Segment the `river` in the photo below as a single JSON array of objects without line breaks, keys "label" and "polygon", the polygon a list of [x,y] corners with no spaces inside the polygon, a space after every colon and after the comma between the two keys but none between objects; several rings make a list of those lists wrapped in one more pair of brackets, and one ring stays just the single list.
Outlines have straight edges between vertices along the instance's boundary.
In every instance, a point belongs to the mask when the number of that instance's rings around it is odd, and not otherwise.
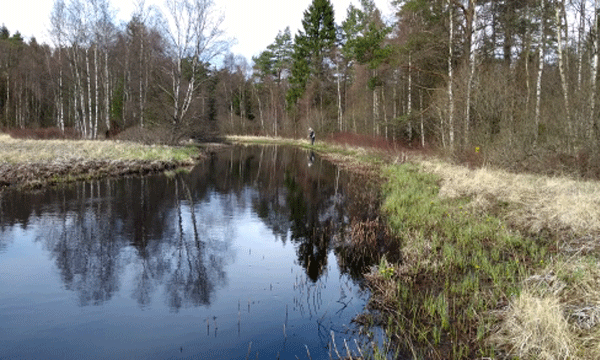
[{"label": "river", "polygon": [[37,359],[167,359],[172,358],[227,359],[329,359],[334,347],[345,353],[344,340],[356,354],[360,326],[351,321],[365,309],[368,295],[358,274],[365,269],[351,268],[338,250],[345,240],[351,219],[370,208],[356,199],[364,196],[365,188],[358,179],[306,150],[277,146],[223,147],[188,172],[74,183],[31,192],[3,191],[0,198],[0,358]]}]

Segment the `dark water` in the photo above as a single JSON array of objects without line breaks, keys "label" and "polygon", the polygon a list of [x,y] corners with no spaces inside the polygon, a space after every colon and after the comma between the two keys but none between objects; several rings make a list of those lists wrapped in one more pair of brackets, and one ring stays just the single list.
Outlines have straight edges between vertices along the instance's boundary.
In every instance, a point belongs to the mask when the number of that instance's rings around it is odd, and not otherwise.
[{"label": "dark water", "polygon": [[3,192],[0,199],[0,359],[98,359],[115,358],[138,359],[190,358],[201,359],[308,359],[307,347],[312,359],[329,359],[332,331],[340,350],[345,338],[354,350],[357,326],[350,321],[364,309],[367,296],[349,270],[334,244],[344,239],[346,226],[355,212],[364,211],[366,204],[355,204],[352,194],[366,190],[355,179],[302,150],[276,147],[226,148],[201,163],[189,173],[80,183],[33,193]]}]

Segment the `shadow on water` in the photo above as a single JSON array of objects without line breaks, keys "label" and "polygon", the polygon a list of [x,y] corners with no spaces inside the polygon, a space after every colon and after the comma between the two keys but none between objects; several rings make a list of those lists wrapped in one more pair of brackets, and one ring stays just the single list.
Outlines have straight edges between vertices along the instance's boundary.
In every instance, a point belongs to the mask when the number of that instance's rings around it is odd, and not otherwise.
[{"label": "shadow on water", "polygon": [[[75,294],[79,307],[121,304],[124,290],[140,309],[151,311],[161,297],[171,313],[202,307],[217,311],[216,293],[233,286],[244,271],[262,269],[255,263],[243,266],[238,264],[262,250],[264,262],[280,257],[275,253],[261,249],[262,243],[243,242],[262,226],[279,245],[282,254],[291,247],[296,256],[292,264],[270,266],[286,268],[296,277],[289,311],[309,311],[310,318],[322,316],[317,327],[322,346],[327,347],[330,340],[329,332],[340,325],[323,326],[324,318],[336,314],[320,309],[325,278],[339,270],[340,293],[344,285],[341,277],[345,274],[361,288],[362,273],[379,258],[373,254],[358,257],[350,241],[364,225],[377,221],[378,202],[375,189],[369,190],[364,181],[303,150],[273,146],[228,148],[212,153],[209,159],[200,163],[188,173],[78,183],[31,193],[9,191],[0,194],[0,262],[10,260],[25,238],[31,237],[49,257],[64,289]],[[257,290],[236,293],[237,333],[240,338],[243,305],[259,307],[258,300],[251,300]],[[218,321],[207,316],[205,320],[208,333],[217,337]],[[264,277],[270,282],[270,291],[279,286],[273,272],[266,266]],[[0,308],[0,319],[20,316],[15,308]],[[249,212],[261,221],[259,225],[240,220],[240,213]],[[299,332],[300,325],[283,325],[285,338]],[[377,238],[381,232],[366,243],[380,251]],[[353,299],[346,299],[336,304],[342,311]],[[159,358],[171,354],[152,351],[149,356]],[[355,300],[356,312],[364,305]],[[296,265],[305,273],[293,273]],[[289,304],[285,304],[286,324]],[[9,296],[5,300],[9,302],[18,298]],[[242,252],[240,243],[249,248]],[[11,287],[11,280],[2,286]],[[7,271],[10,278],[18,276]]]}]

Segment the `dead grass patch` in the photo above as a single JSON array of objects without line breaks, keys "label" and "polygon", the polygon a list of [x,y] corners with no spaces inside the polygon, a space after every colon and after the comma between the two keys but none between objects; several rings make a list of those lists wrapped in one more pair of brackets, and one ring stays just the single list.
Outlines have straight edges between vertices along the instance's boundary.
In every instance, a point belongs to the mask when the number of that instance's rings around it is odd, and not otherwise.
[{"label": "dead grass patch", "polygon": [[527,291],[523,291],[509,306],[504,320],[497,336],[499,345],[510,344],[506,350],[508,355],[523,359],[542,359],[546,360],[565,359],[572,359],[577,352],[568,322],[561,314],[561,305],[557,297],[550,295],[539,297]]},{"label": "dead grass patch", "polygon": [[0,134],[0,186],[15,186],[25,187],[38,186],[48,183],[53,183],[106,176],[118,176],[126,174],[144,174],[172,169],[176,167],[193,165],[200,154],[197,148],[189,147],[150,146],[134,143],[115,141],[57,140],[23,140],[15,139],[5,134]]},{"label": "dead grass patch", "polygon": [[184,160],[193,161],[192,151],[184,151],[180,148],[165,146],[152,146],[129,142],[111,141],[65,140],[25,140],[15,139],[5,134],[0,134],[0,154],[2,162],[14,164],[37,162],[71,161],[84,160],[157,160],[161,161],[178,160]]},{"label": "dead grass patch", "polygon": [[523,282],[523,289],[520,295],[513,299],[507,308],[499,312],[501,321],[497,331],[490,337],[490,341],[500,348],[505,350],[507,355],[525,359],[573,359],[590,360],[600,358],[600,268],[595,261],[583,258],[578,258],[549,265],[542,275],[531,276]]},{"label": "dead grass patch", "polygon": [[433,161],[421,161],[425,171],[435,173],[442,178],[440,193],[442,197],[453,198],[468,197],[472,198],[470,205],[476,211],[489,212],[499,204],[505,205],[503,216],[509,223],[534,233],[547,229],[554,233],[568,231],[577,236],[600,234],[600,181],[579,181],[563,177],[551,177],[523,174],[515,174],[500,170],[485,168],[474,169]]}]

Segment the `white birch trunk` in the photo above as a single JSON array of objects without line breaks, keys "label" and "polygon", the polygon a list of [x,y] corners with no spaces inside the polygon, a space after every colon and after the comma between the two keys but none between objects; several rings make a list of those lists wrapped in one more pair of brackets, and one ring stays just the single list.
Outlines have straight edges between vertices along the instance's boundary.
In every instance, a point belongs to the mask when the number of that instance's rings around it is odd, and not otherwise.
[{"label": "white birch trunk", "polygon": [[337,86],[338,114],[338,128],[340,132],[343,131],[343,117],[342,104],[341,89],[340,74],[341,76],[339,69],[339,62],[336,61],[337,79]]},{"label": "white birch trunk", "polygon": [[142,33],[140,40],[140,45],[139,68],[140,75],[139,82],[139,98],[140,120],[140,127],[144,128],[144,114],[145,110],[144,91],[144,86],[143,88],[145,74],[145,70],[143,58],[144,58],[144,36]]},{"label": "white birch trunk", "polygon": [[76,87],[75,96],[79,95],[79,111],[77,111],[78,116],[80,125],[79,123],[83,139],[88,137],[88,131],[86,117],[86,113],[85,96],[84,92],[82,76],[81,72],[79,68],[79,58],[78,54],[79,52],[77,47],[73,47],[74,57],[74,64],[76,76]]},{"label": "white birch trunk", "polygon": [[94,88],[95,86],[95,101],[94,108],[95,106],[94,117],[94,128],[92,137],[95,139],[97,138],[98,130],[99,107],[99,93],[98,64],[98,48],[96,44],[94,47],[94,59],[95,83]]},{"label": "white birch trunk", "polygon": [[577,45],[578,61],[578,78],[577,83],[578,91],[581,92],[582,86],[582,79],[583,57],[584,52],[583,47],[583,43],[585,28],[585,18],[586,0],[581,0],[579,12],[580,20],[578,32],[578,41]]},{"label": "white birch trunk", "polygon": [[411,117],[412,113],[412,93],[413,89],[412,82],[412,56],[409,51],[408,72],[408,78],[407,103],[408,125],[409,141],[412,141],[413,133],[412,121]]},{"label": "white birch trunk", "polygon": [[424,122],[424,118],[423,99],[423,91],[420,91],[420,119],[421,139],[421,144],[424,149],[425,146],[425,137]]},{"label": "white birch trunk", "polygon": [[592,132],[596,130],[596,122],[595,118],[596,110],[597,75],[598,71],[599,49],[598,24],[598,9],[600,4],[600,0],[595,0],[594,11],[594,30],[593,53],[591,80],[590,105],[590,117],[588,127],[588,137],[591,138],[592,136]]},{"label": "white birch trunk", "polygon": [[109,131],[111,130],[110,117],[110,95],[111,97],[110,89],[110,85],[108,65],[108,49],[105,49],[105,53],[104,56],[105,60],[104,67],[104,95],[105,117],[105,121],[107,130]]},{"label": "white birch trunk", "polygon": [[566,120],[568,128],[568,134],[570,139],[572,134],[571,113],[569,97],[568,84],[568,80],[566,75],[565,66],[565,60],[563,46],[563,17],[561,12],[564,11],[564,1],[557,7],[555,12],[556,18],[556,33],[558,45],[558,51],[559,69],[561,80],[564,100],[566,116]]},{"label": "white birch trunk", "polygon": [[180,113],[179,109],[181,85],[181,65],[182,59],[176,59],[176,67],[173,71],[173,98],[174,102],[173,123],[175,126],[179,123],[179,119]]},{"label": "white birch trunk", "polygon": [[539,133],[541,110],[541,103],[542,81],[543,70],[544,66],[545,44],[545,36],[544,32],[545,30],[544,21],[545,1],[547,0],[542,0],[541,3],[540,31],[538,50],[539,55],[538,64],[538,69],[536,89],[536,97],[535,120],[535,132],[534,130],[535,137],[534,144],[537,144]]},{"label": "white birch trunk", "polygon": [[59,51],[59,90],[58,94],[59,94],[58,98],[59,104],[58,108],[59,116],[58,121],[61,132],[64,132],[65,125],[64,118],[64,111],[63,88],[63,80],[62,57],[62,50],[59,46],[58,53]]},{"label": "white birch trunk", "polygon": [[379,107],[379,101],[377,88],[376,87],[373,91],[373,123],[374,127],[373,132],[374,130],[375,135],[379,135],[379,124],[380,120]]},{"label": "white birch trunk", "polygon": [[87,99],[88,99],[87,106],[87,117],[89,133],[89,138],[93,138],[94,134],[93,134],[92,111],[92,104],[91,81],[90,65],[89,56],[89,50],[87,47],[85,51],[86,73]]},{"label": "white birch trunk", "polygon": [[450,148],[454,148],[454,105],[453,82],[453,65],[452,67],[453,53],[454,21],[451,0],[448,1],[449,7],[449,43],[448,66],[448,102],[449,100],[448,109],[448,118],[449,136]]},{"label": "white birch trunk", "polygon": [[468,78],[467,93],[466,107],[465,120],[465,143],[468,145],[470,142],[471,106],[471,101],[474,78],[475,78],[476,60],[476,52],[475,48],[476,36],[477,15],[476,0],[470,0],[470,6],[473,10],[473,15],[471,19],[471,34],[469,34],[471,47],[469,57],[469,65],[470,69]]}]

